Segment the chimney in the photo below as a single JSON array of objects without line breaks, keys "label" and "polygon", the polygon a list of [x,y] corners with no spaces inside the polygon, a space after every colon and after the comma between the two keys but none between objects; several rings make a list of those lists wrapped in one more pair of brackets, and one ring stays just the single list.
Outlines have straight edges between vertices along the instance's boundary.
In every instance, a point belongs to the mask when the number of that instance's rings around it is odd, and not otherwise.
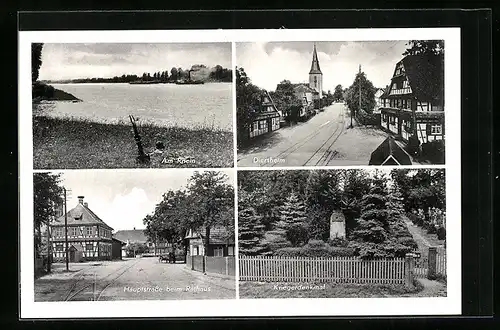
[{"label": "chimney", "polygon": [[78,196],[79,204],[83,204],[84,196]]},{"label": "chimney", "polygon": [[133,230],[136,230],[136,227],[133,227]]},{"label": "chimney", "polygon": [[88,208],[88,204],[89,203],[85,202],[82,204],[87,208]]}]

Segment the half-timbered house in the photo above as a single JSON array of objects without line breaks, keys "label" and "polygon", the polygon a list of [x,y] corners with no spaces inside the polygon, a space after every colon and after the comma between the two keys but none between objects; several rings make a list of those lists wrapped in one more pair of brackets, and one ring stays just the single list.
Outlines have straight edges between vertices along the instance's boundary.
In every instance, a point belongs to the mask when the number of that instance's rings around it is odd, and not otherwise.
[{"label": "half-timbered house", "polygon": [[235,256],[235,248],[234,235],[230,235],[225,227],[217,225],[211,228],[208,246],[208,250],[205,251],[204,241],[205,237],[205,231],[201,228],[197,230],[191,229],[186,233],[185,239],[187,246],[187,256],[200,255],[222,257],[231,256]]},{"label": "half-timbered house", "polygon": [[381,110],[381,127],[387,130],[406,141],[411,135],[416,134],[421,144],[427,143],[436,140],[444,140],[445,133],[444,120],[444,55],[408,55],[396,64],[392,79],[388,89],[381,97],[383,104]]},{"label": "half-timbered house", "polygon": [[[67,238],[68,244],[67,248],[70,252],[69,259],[74,256],[73,260],[69,260],[76,263],[77,259],[86,260],[110,260],[112,257],[111,253],[112,249],[112,231],[114,230],[95,214],[84,200],[84,196],[78,196],[79,202],[75,207],[59,217],[51,224],[51,237],[53,256],[55,261],[63,261],[66,257],[66,227],[67,229]],[[67,225],[65,225],[65,219],[67,219]]]},{"label": "half-timbered house", "polygon": [[308,117],[314,110],[314,99],[318,97],[319,93],[315,90],[304,83],[294,84],[294,93],[297,98],[302,102],[302,106],[299,112],[299,117]]},{"label": "half-timbered house", "polygon": [[283,117],[281,113],[279,112],[272,99],[268,92],[264,91],[261,95],[261,101],[260,105],[258,109],[254,109],[256,113],[256,116],[249,128],[249,137],[251,138],[265,134],[276,130],[280,128],[280,122]]}]

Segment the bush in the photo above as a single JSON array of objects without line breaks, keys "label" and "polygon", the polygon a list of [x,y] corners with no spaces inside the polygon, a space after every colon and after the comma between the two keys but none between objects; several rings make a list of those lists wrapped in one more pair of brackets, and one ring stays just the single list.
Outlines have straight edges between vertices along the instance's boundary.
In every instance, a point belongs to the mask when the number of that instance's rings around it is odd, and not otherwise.
[{"label": "bush", "polygon": [[410,237],[407,236],[403,237],[398,237],[397,239],[398,243],[399,243],[412,249],[417,249],[418,247],[417,243],[414,241],[413,237]]},{"label": "bush", "polygon": [[439,227],[437,230],[437,236],[439,240],[445,240],[446,238],[446,231],[444,227]]},{"label": "bush", "polygon": [[286,257],[339,257],[354,256],[355,250],[351,248],[345,247],[333,247],[326,245],[323,241],[323,246],[317,246],[315,247],[308,244],[304,247],[292,248],[285,248],[279,249],[274,252],[274,255]]},{"label": "bush", "polygon": [[443,140],[436,140],[434,141],[422,144],[422,156],[428,160],[435,164],[444,164],[445,160],[445,144]]},{"label": "bush", "polygon": [[336,238],[330,239],[328,241],[328,245],[329,245],[333,247],[347,247],[348,245],[348,241],[344,238],[334,237]]},{"label": "bush", "polygon": [[428,226],[427,233],[430,234],[436,234],[437,232],[437,230],[435,226],[431,224],[432,225]]},{"label": "bush", "polygon": [[293,225],[287,230],[286,235],[287,239],[291,242],[293,246],[297,246],[301,244],[306,243],[309,238],[309,233],[307,229],[302,226],[298,225]]},{"label": "bush", "polygon": [[54,97],[54,87],[38,82],[37,82],[32,85],[32,97],[35,98],[50,99]]},{"label": "bush", "polygon": [[368,125],[379,126],[381,122],[381,116],[380,114],[368,113],[361,109],[357,111],[356,116],[357,121],[362,125]]}]

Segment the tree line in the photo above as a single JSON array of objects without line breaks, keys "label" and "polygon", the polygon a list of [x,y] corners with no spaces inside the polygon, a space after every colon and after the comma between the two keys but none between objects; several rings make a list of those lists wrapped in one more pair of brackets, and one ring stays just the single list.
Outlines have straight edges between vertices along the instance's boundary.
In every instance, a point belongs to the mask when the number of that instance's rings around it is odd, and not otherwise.
[{"label": "tree line", "polygon": [[145,72],[141,75],[131,74],[124,74],[120,76],[115,76],[111,78],[85,78],[62,80],[58,80],[58,82],[65,83],[120,83],[143,82],[174,83],[179,80],[199,80],[207,82],[232,82],[232,70],[218,65],[210,69],[201,64],[192,65],[191,69],[184,69],[180,67],[174,67],[168,70],[153,72]]},{"label": "tree line", "polygon": [[203,172],[195,172],[189,180],[186,189],[170,190],[163,194],[163,199],[156,206],[153,212],[144,218],[143,222],[146,226],[145,234],[153,241],[161,240],[169,242],[176,246],[182,246],[182,241],[190,229],[197,231],[203,236],[203,244],[207,252],[211,229],[217,226],[223,226],[226,230],[226,240],[228,241],[234,238],[234,187],[227,182],[228,178],[224,173],[216,171],[205,171]]},{"label": "tree line", "polygon": [[[238,172],[239,198],[239,252],[245,255],[297,255],[320,256],[354,255],[367,258],[403,256],[417,247],[404,222],[407,212],[416,207],[444,207],[444,192],[442,188],[444,175],[441,170],[410,170],[403,173],[396,169],[389,173],[381,171],[350,170],[278,171],[255,172],[248,171]],[[330,217],[334,212],[341,213],[345,219],[346,239],[330,239]],[[429,197],[423,201],[416,201],[423,193]]]}]

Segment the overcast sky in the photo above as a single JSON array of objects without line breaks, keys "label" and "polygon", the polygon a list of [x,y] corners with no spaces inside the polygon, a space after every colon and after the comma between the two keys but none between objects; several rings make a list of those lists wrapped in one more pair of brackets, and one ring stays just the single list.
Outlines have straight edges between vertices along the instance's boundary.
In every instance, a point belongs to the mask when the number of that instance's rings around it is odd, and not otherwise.
[{"label": "overcast sky", "polygon": [[[316,45],[320,67],[323,74],[323,91],[333,90],[337,84],[341,84],[344,88],[351,85],[361,63],[362,70],[376,87],[384,87],[389,84],[394,70],[395,64],[403,58],[402,54],[406,48],[407,41],[384,41],[350,42],[316,42]],[[236,65],[243,68],[254,84],[268,90],[275,90],[277,84],[285,78],[293,83],[308,82],[308,75],[311,67],[313,46],[314,42],[270,42],[268,43],[236,43]]]},{"label": "overcast sky", "polygon": [[148,44],[114,44],[97,43],[93,44],[44,44],[42,52],[42,65],[40,69],[39,80],[50,80],[80,78],[105,77],[121,76],[123,74],[135,74],[140,75],[144,72],[170,71],[172,67],[190,68],[193,64],[203,64],[208,67],[212,67],[218,64],[226,68],[231,68],[231,43],[192,43]]},{"label": "overcast sky", "polygon": [[[122,171],[118,170],[111,171],[91,170],[75,170],[63,172],[61,184],[71,191],[71,197],[68,201],[68,211],[78,204],[77,196],[84,195],[84,201],[89,203],[89,208],[105,222],[115,230],[134,229],[141,229],[145,227],[142,221],[146,215],[152,213],[157,203],[161,201],[163,193],[169,190],[177,190],[185,187],[195,170],[187,169],[172,169],[167,171],[159,170]],[[233,184],[233,170],[222,171],[228,176],[228,183]]]}]

